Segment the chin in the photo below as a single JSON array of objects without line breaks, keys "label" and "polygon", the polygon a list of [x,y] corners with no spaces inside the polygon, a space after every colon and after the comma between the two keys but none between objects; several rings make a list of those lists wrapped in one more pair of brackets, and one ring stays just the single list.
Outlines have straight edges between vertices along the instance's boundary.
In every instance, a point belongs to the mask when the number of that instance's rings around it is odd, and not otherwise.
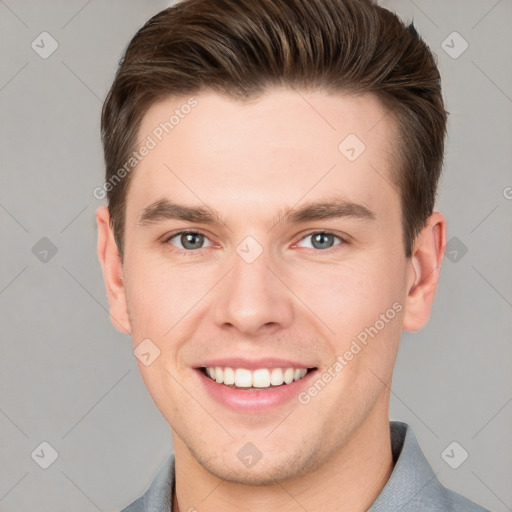
[{"label": "chin", "polygon": [[260,486],[269,485],[274,485],[279,482],[297,478],[313,470],[314,458],[305,454],[303,450],[298,450],[298,455],[291,456],[290,451],[283,457],[265,458],[264,453],[259,460],[249,467],[235,455],[230,454],[214,458],[210,457],[208,458],[193,452],[192,453],[198,463],[209,472],[218,478],[229,482],[246,485]]}]

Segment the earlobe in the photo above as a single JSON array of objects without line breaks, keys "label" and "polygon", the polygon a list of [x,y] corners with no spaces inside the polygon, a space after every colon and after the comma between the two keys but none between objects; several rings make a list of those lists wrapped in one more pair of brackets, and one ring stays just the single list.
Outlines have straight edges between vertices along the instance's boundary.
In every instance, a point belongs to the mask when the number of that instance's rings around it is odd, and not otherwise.
[{"label": "earlobe", "polygon": [[405,311],[403,323],[403,329],[411,331],[422,329],[428,322],[437,286],[446,243],[446,222],[442,214],[435,211],[429,218],[427,224],[416,238],[412,254],[409,261],[409,267],[407,287],[408,292],[405,301]]},{"label": "earlobe", "polygon": [[131,330],[127,307],[127,303],[123,278],[123,268],[117,245],[114,238],[111,226],[109,213],[107,206],[102,206],[97,209],[96,214],[97,227],[98,231],[97,253],[102,269],[106,288],[110,311],[110,317],[113,324],[119,331],[125,334],[131,334]]}]

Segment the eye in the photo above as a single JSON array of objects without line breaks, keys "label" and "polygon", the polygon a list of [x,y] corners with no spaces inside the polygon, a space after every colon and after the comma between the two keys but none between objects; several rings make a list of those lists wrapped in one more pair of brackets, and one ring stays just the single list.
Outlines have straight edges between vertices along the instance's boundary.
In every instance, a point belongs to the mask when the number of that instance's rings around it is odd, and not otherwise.
[{"label": "eye", "polygon": [[323,250],[332,248],[335,245],[340,245],[335,243],[337,239],[340,243],[344,243],[344,240],[340,237],[332,233],[321,231],[319,232],[314,232],[307,235],[301,239],[301,242],[308,239],[311,239],[311,243],[309,247],[315,249]]},{"label": "eye", "polygon": [[176,233],[167,238],[166,242],[178,248],[179,249],[183,249],[187,251],[192,251],[196,249],[201,249],[205,247],[203,244],[207,241],[209,243],[208,238],[204,235],[198,232],[186,231],[182,232]]}]

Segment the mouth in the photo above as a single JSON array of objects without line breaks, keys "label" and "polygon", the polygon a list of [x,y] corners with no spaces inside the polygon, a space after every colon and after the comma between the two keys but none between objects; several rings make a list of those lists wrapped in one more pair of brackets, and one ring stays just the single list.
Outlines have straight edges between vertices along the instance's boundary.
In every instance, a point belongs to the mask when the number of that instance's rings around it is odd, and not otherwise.
[{"label": "mouth", "polygon": [[298,396],[313,380],[318,368],[291,367],[267,368],[257,367],[253,370],[222,366],[204,366],[196,369],[196,373],[207,394],[218,403],[237,413],[248,413],[255,414],[270,413],[277,408],[294,402],[299,405]]},{"label": "mouth", "polygon": [[250,359],[242,357],[227,357],[206,361],[202,361],[194,367],[194,372],[198,379],[198,383],[208,396],[218,404],[238,413],[270,413],[277,408],[291,405],[294,401],[299,404],[298,397],[301,392],[311,385],[319,371],[317,366],[313,366],[312,361],[308,363],[295,360],[269,357],[263,357],[256,359]]},{"label": "mouth", "polygon": [[290,367],[260,368],[252,370],[246,368],[220,367],[222,366],[210,367],[200,367],[199,370],[204,376],[213,381],[224,386],[232,389],[250,391],[261,391],[274,389],[289,385],[304,378],[307,374],[316,370],[318,368]]}]

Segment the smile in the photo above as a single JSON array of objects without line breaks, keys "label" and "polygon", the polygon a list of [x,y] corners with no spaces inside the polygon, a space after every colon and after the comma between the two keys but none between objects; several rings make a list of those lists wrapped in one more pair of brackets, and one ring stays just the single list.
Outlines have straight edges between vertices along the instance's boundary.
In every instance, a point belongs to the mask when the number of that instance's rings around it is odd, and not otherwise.
[{"label": "smile", "polygon": [[261,368],[252,371],[244,368],[218,367],[205,367],[201,369],[205,375],[219,384],[222,384],[231,388],[238,388],[255,391],[288,385],[303,378],[308,372],[307,368]]},{"label": "smile", "polygon": [[318,373],[317,361],[311,360],[309,362],[271,357],[263,357],[256,359],[230,356],[196,363],[194,370],[200,385],[209,397],[219,404],[233,411],[243,413],[259,413],[270,412],[279,407],[294,403],[298,404],[297,397],[305,389]]}]

